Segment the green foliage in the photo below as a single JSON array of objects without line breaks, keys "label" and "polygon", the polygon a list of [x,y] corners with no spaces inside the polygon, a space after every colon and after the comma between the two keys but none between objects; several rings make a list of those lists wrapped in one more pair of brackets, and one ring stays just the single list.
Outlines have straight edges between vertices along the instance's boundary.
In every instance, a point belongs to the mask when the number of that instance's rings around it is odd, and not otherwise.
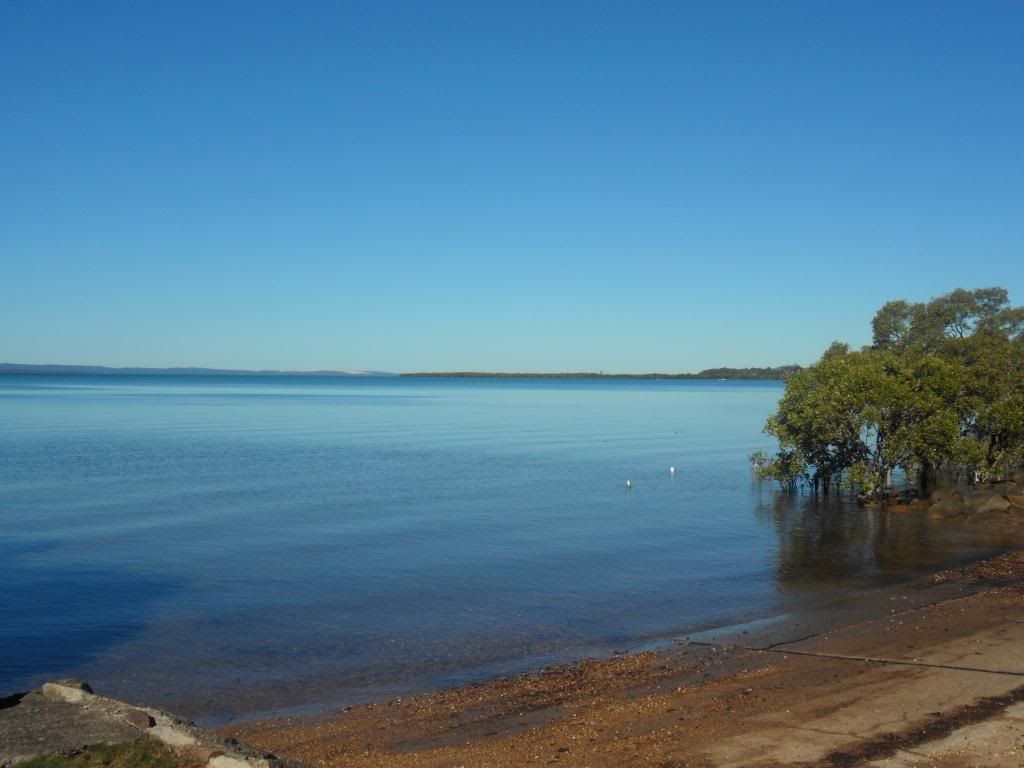
[{"label": "green foliage", "polygon": [[848,480],[870,496],[884,490],[893,471],[899,468],[926,481],[937,470],[991,477],[1024,460],[1024,309],[1009,307],[1007,292],[1000,287],[972,291],[958,290],[925,303],[888,302],[873,319],[874,345],[856,352],[835,341],[816,364],[791,375],[776,413],[768,420],[765,430],[779,440],[779,452],[771,459],[761,455],[755,463],[755,474],[790,488],[801,476],[826,493],[837,481]]},{"label": "green foliage", "polygon": [[803,458],[792,449],[782,449],[772,458],[762,451],[758,451],[750,455],[755,477],[762,480],[774,480],[787,490],[794,490],[799,482],[807,479],[807,465]]},{"label": "green foliage", "polygon": [[185,763],[166,747],[150,739],[143,739],[136,741],[113,744],[101,744],[91,745],[68,756],[60,755],[49,755],[36,757],[18,764],[20,768],[181,768]]},{"label": "green foliage", "polygon": [[959,289],[925,303],[910,303],[903,300],[887,302],[878,312],[872,322],[874,347],[902,350],[913,348],[923,351],[945,351],[949,340],[962,340],[976,335],[993,336],[1005,339],[1020,339],[1024,326],[1024,308],[1009,307],[1008,292],[1002,288],[985,288],[972,291]]}]

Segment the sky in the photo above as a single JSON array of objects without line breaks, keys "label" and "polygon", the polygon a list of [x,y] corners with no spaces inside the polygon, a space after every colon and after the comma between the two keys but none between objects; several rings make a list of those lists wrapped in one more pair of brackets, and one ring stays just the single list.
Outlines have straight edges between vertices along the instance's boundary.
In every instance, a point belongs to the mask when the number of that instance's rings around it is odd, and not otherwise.
[{"label": "sky", "polygon": [[1005,286],[1017,305],[1024,298],[1024,2],[769,2],[434,1],[304,2],[61,2],[8,0],[0,12],[0,362],[301,369],[553,371],[693,371],[709,367],[811,363],[834,339],[866,344],[874,311],[890,298],[924,300],[959,287]]}]

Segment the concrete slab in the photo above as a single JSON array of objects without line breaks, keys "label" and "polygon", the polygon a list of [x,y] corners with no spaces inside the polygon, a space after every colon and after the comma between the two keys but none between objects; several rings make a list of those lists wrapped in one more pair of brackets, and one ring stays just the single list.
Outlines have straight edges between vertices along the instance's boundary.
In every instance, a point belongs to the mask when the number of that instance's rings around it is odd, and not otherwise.
[{"label": "concrete slab", "polygon": [[124,742],[145,738],[143,733],[125,722],[121,722],[89,707],[45,696],[38,690],[6,700],[7,705],[0,709],[0,765],[5,765],[42,753],[62,753],[80,749],[88,744]]}]

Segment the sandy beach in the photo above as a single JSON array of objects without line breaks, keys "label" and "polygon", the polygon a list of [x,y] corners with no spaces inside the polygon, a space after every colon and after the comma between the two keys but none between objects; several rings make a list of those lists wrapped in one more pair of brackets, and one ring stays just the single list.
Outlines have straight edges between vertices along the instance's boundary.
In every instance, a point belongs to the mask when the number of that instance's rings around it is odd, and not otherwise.
[{"label": "sandy beach", "polygon": [[1016,552],[961,570],[939,573],[922,582],[873,596],[831,616],[804,616],[757,630],[742,628],[688,639],[665,651],[594,660],[542,672],[309,717],[252,722],[225,728],[222,733],[310,766],[642,766],[724,768],[728,766],[1018,766],[1024,764],[1024,624],[1024,554]]}]

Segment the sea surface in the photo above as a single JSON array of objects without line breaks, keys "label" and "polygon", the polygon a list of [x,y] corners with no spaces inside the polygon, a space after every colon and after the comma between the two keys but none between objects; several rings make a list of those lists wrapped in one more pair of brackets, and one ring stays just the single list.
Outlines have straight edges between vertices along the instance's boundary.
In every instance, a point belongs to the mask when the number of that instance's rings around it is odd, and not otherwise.
[{"label": "sea surface", "polygon": [[752,479],[747,455],[772,443],[760,430],[784,390],[778,382],[374,378],[0,375],[0,696],[56,677],[77,676],[108,694],[170,709],[207,723],[354,702],[491,677],[648,644],[694,631],[773,616],[1021,545],[1014,537],[978,526],[859,510],[844,501],[785,495]]}]

